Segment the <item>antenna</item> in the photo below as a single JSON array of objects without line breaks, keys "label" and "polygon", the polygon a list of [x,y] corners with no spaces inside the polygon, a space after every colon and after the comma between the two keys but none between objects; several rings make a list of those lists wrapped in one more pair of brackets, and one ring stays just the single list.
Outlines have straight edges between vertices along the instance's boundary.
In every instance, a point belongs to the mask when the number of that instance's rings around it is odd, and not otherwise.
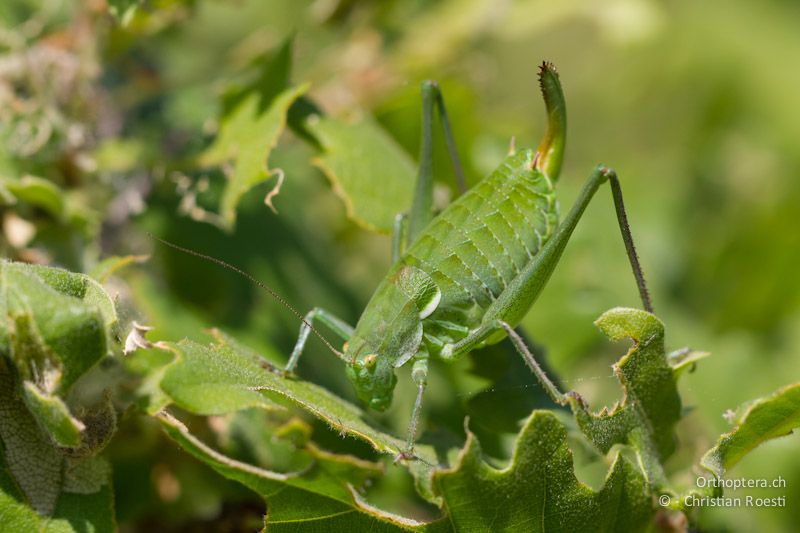
[{"label": "antenna", "polygon": [[252,282],[265,292],[273,297],[277,301],[288,309],[324,343],[335,355],[344,360],[345,356],[342,352],[334,348],[330,342],[305,319],[303,315],[292,306],[281,296],[268,286],[241,269],[220,259],[183,247],[163,239],[147,232],[148,236],[164,245],[186,254],[194,256],[216,264],[236,273]]}]

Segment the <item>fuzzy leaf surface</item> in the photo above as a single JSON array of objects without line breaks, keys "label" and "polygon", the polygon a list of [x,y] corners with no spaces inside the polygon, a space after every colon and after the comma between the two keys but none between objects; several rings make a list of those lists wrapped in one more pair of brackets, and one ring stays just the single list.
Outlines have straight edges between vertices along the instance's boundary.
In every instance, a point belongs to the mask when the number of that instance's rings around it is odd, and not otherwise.
[{"label": "fuzzy leaf surface", "polygon": [[[404,447],[404,441],[375,428],[367,421],[361,409],[314,384],[291,377],[283,377],[256,354],[226,339],[225,344],[206,346],[190,341],[162,344],[175,354],[175,361],[165,371],[160,387],[176,405],[190,412],[203,415],[230,413],[244,408],[257,407],[268,409],[279,409],[287,407],[298,407],[323,421],[339,432],[366,441],[378,452],[396,456]],[[434,499],[430,486],[431,466],[439,463],[432,447],[420,445],[414,451],[424,461],[411,461],[410,466],[424,497]]]},{"label": "fuzzy leaf surface", "polygon": [[631,339],[634,343],[631,349],[613,366],[614,372],[623,388],[624,396],[610,412],[605,409],[598,413],[592,413],[580,397],[569,395],[569,402],[580,428],[589,440],[606,454],[614,444],[627,444],[632,446],[643,462],[650,482],[659,487],[666,483],[661,464],[674,452],[676,439],[674,428],[681,415],[681,403],[676,384],[676,371],[668,363],[664,347],[664,327],[660,320],[652,314],[637,309],[615,308],[603,314],[595,323],[611,340]]},{"label": "fuzzy leaf surface", "polygon": [[59,269],[3,261],[0,265],[0,396],[0,437],[3,449],[0,472],[3,477],[0,514],[22,524],[34,524],[29,529],[48,531],[99,530],[113,529],[112,493],[109,485],[110,471],[104,460],[93,456],[107,441],[115,426],[113,413],[91,411],[80,421],[72,414],[63,398],[75,381],[108,353],[111,330],[117,320],[113,303],[101,286],[89,277]]},{"label": "fuzzy leaf surface", "polygon": [[110,470],[104,460],[95,457],[71,458],[56,445],[27,408],[18,391],[18,383],[4,361],[0,367],[0,436],[3,446],[3,453],[0,457],[0,511],[4,525],[14,531],[108,531],[114,529],[113,497],[110,486]]},{"label": "fuzzy leaf surface", "polygon": [[0,315],[4,320],[0,327],[0,352],[11,357],[23,377],[32,381],[48,392],[66,391],[75,381],[107,353],[110,330],[117,320],[113,302],[98,283],[89,277],[60,269],[3,261],[0,265]]},{"label": "fuzzy leaf surface", "polygon": [[201,442],[178,420],[165,413],[156,416],[167,434],[189,453],[225,477],[239,482],[260,495],[267,504],[266,524],[269,531],[299,531],[312,526],[321,531],[403,531],[407,525],[419,525],[412,521],[377,511],[363,504],[355,487],[360,487],[366,479],[379,473],[378,466],[349,456],[332,454],[311,448],[307,450],[313,459],[308,468],[298,472],[278,473],[229,458]]},{"label": "fuzzy leaf surface", "polygon": [[[350,488],[352,473],[336,473],[310,484],[314,470],[326,462],[316,454],[309,470],[300,469],[287,474],[269,471],[228,458],[198,441],[183,424],[165,413],[157,415],[168,434],[189,452],[226,477],[241,482],[263,496],[269,506],[266,521],[271,530],[290,531],[313,525],[334,532],[355,525],[381,531],[402,529],[420,531],[525,531],[532,530],[581,531],[597,527],[599,531],[641,531],[653,516],[650,488],[642,470],[620,454],[615,456],[604,486],[596,492],[575,477],[571,452],[567,444],[567,430],[550,412],[534,411],[518,436],[513,459],[502,471],[489,465],[475,436],[469,433],[468,441],[452,466],[441,465],[432,449],[421,446],[415,451],[432,465],[417,460],[406,463],[417,477],[421,495],[442,506],[443,517],[428,523],[420,523],[375,509]],[[311,383],[281,376],[250,350],[223,339],[221,344],[206,346],[190,341],[159,344],[176,355],[161,381],[161,389],[180,407],[197,414],[222,414],[256,406],[270,410],[282,407],[298,407],[327,422],[333,429],[369,442],[378,451],[393,454],[402,449],[403,441],[374,428],[359,409]],[[330,455],[330,461],[352,461]]]},{"label": "fuzzy leaf surface", "polygon": [[445,510],[454,530],[461,532],[495,531],[558,532],[597,531],[643,531],[653,514],[649,489],[641,470],[621,455],[616,456],[602,488],[597,493],[574,476],[572,453],[567,444],[567,431],[551,412],[535,410],[525,423],[516,441],[515,450],[509,465],[502,469],[493,468],[483,460],[479,441],[471,434],[455,465],[450,469],[437,471],[434,477],[435,486],[445,502]]}]

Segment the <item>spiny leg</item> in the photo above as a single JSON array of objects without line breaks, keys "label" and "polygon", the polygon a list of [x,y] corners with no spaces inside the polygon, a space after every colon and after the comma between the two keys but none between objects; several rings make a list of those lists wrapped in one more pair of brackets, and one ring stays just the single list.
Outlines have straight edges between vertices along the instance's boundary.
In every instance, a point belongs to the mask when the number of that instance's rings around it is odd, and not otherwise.
[{"label": "spiny leg", "polygon": [[497,321],[498,325],[503,328],[518,352],[537,378],[544,389],[554,402],[560,405],[566,405],[568,394],[562,393],[554,383],[549,378],[541,367],[533,354],[527,346],[523,338],[507,323],[502,321]]},{"label": "spiny leg", "polygon": [[599,187],[606,179],[604,167],[599,166],[591,174],[570,211],[543,247],[511,282],[486,311],[481,325],[467,337],[451,345],[445,347],[442,351],[442,358],[455,357],[476,347],[500,328],[498,321],[518,324],[538,297],[558,263],[565,247],[585,209]]},{"label": "spiny leg", "polygon": [[559,405],[566,405],[569,397],[575,396],[580,402],[584,401],[574,392],[564,393],[551,381],[526,344],[523,338],[507,322],[500,320],[492,320],[483,324],[471,334],[459,342],[449,346],[443,352],[448,357],[454,358],[462,354],[467,353],[478,347],[488,338],[498,331],[503,330],[509,338],[517,351],[534,374],[550,398]]},{"label": "spiny leg", "polygon": [[457,153],[451,126],[440,88],[436,82],[428,80],[422,83],[422,135],[418,175],[409,216],[408,230],[405,245],[411,244],[419,233],[433,219],[433,115],[435,106],[439,115],[449,156],[455,172],[459,190],[464,193],[466,187],[462,169]]},{"label": "spiny leg", "polygon": [[441,355],[444,359],[453,358],[479,347],[499,329],[504,330],[555,402],[562,403],[566,398],[545,375],[522,340],[510,324],[518,323],[541,292],[557,264],[566,245],[585,209],[602,183],[609,180],[611,187],[619,225],[644,307],[648,312],[652,312],[652,307],[627,220],[618,179],[614,171],[600,164],[590,176],[571,210],[542,249],[492,304],[487,310],[482,324],[465,338],[442,349]]},{"label": "spiny leg", "polygon": [[297,341],[284,370],[286,372],[292,372],[296,366],[307,341],[311,330],[310,325],[316,320],[325,325],[338,336],[345,341],[349,340],[353,333],[354,328],[325,309],[315,307],[305,315],[304,320],[301,325]]},{"label": "spiny leg", "polygon": [[648,312],[653,313],[652,303],[643,273],[634,244],[632,234],[628,222],[621,187],[616,172],[612,169],[608,169],[608,177],[614,202],[616,215],[628,257],[637,285],[644,308]]},{"label": "spiny leg", "polygon": [[519,274],[487,309],[483,319],[483,324],[465,338],[455,343],[444,347],[441,354],[445,359],[454,357],[477,346],[497,330],[496,320],[517,324],[537,298],[557,265],[565,247],[587,206],[602,183],[609,179],[611,183],[620,228],[625,242],[629,260],[635,276],[644,308],[650,312],[652,308],[644,279],[633,244],[633,240],[628,226],[616,172],[600,164],[588,178],[575,203],[565,218],[544,246],[522,270]]},{"label": "spiny leg", "polygon": [[[518,324],[532,304],[538,297],[558,263],[565,247],[583,213],[601,184],[608,180],[615,184],[612,188],[616,202],[618,193],[621,200],[621,194],[618,189],[619,185],[614,171],[602,165],[598,165],[589,177],[570,211],[544,246],[523,269],[520,273],[488,308],[483,320],[488,323],[494,320],[503,320],[513,325]],[[624,215],[624,208],[619,201],[617,207],[618,220],[628,252],[628,257],[635,275],[644,308],[648,311],[652,309],[644,280],[633,245],[633,240]]]}]

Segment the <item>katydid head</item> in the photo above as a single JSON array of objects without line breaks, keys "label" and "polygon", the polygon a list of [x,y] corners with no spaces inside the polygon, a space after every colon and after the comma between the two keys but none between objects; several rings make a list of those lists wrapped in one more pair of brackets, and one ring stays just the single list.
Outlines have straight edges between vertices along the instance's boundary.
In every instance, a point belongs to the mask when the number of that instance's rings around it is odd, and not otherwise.
[{"label": "katydid head", "polygon": [[371,408],[380,411],[386,410],[392,402],[393,391],[397,381],[390,358],[379,352],[380,343],[370,342],[356,334],[345,344],[344,353],[347,361],[346,374],[353,384],[358,398]]},{"label": "katydid head", "polygon": [[351,337],[344,347],[344,359],[347,363],[347,373],[360,400],[373,409],[384,410],[389,407],[397,380],[394,371],[419,354],[423,338],[423,329],[420,312],[429,313],[430,302],[438,302],[441,296],[433,282],[426,283],[423,272],[411,267],[405,267],[386,278],[376,291],[371,301],[367,305]]},{"label": "katydid head", "polygon": [[397,382],[393,367],[389,364],[387,358],[382,358],[377,354],[371,353],[364,356],[354,358],[352,362],[347,365],[346,372],[353,384],[359,399],[367,404],[370,408],[380,411],[387,409],[391,403],[394,389]]}]

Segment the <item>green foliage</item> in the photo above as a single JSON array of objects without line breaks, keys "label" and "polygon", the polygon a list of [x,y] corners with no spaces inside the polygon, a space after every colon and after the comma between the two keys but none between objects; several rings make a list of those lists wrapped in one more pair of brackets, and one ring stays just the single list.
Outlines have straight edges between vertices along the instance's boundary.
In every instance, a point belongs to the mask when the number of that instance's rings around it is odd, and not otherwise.
[{"label": "green foliage", "polygon": [[22,530],[40,529],[58,531],[77,531],[85,527],[100,531],[112,529],[114,520],[113,497],[110,487],[110,468],[105,459],[100,457],[75,457],[53,442],[19,397],[18,384],[14,381],[12,372],[4,363],[0,377],[0,394],[3,406],[0,432],[3,442],[2,475],[2,512],[9,525],[19,523]]},{"label": "green foliage", "polygon": [[58,187],[51,182],[47,180],[28,175],[17,179],[4,178],[0,185],[10,196],[6,196],[8,203],[24,202],[34,206],[40,207],[54,217],[59,219],[64,217],[65,211],[63,193]]},{"label": "green foliage", "polygon": [[[240,482],[264,498],[268,504],[268,513],[264,521],[269,527],[294,524],[312,522],[331,530],[351,530],[355,528],[380,526],[376,513],[361,504],[356,488],[361,487],[368,477],[379,472],[377,465],[363,462],[348,456],[338,456],[311,448],[309,455],[310,463],[304,471],[283,473],[274,472],[236,461],[222,455],[194,438],[181,423],[168,415],[161,414],[159,419],[168,434],[187,451],[213,468],[222,475]],[[388,524],[383,525],[389,531]],[[358,511],[365,514],[354,514]]]},{"label": "green foliage", "polygon": [[785,436],[800,426],[800,384],[793,384],[780,389],[770,396],[753,401],[741,407],[740,412],[735,419],[735,428],[729,433],[722,435],[716,445],[704,455],[700,463],[718,477],[723,477],[727,471],[737,463],[749,452],[767,440]]},{"label": "green foliage", "polygon": [[[161,383],[161,389],[180,407],[196,414],[221,414],[253,406],[269,409],[277,409],[288,400],[319,418],[341,434],[348,434],[367,441],[376,451],[395,456],[403,449],[404,441],[385,433],[365,422],[361,409],[340,399],[312,383],[281,377],[280,372],[257,354],[238,345],[230,345],[230,339],[224,339],[224,343],[208,348],[189,341],[168,346],[176,355],[176,360],[166,371]],[[412,470],[424,498],[434,499],[430,486],[431,465],[437,461],[435,452],[429,446],[421,446],[415,451],[420,460],[412,463]]]},{"label": "green foliage", "polygon": [[307,123],[308,130],[317,138],[324,152],[315,160],[315,164],[321,168],[329,179],[334,191],[345,203],[348,216],[366,228],[388,234],[391,230],[399,205],[410,205],[415,174],[412,161],[380,127],[366,116],[356,123],[347,123],[327,117],[313,117]]},{"label": "green foliage", "polygon": [[[9,0],[0,5],[0,256],[0,375],[0,514],[8,531],[104,531],[128,529],[315,531],[483,531],[490,530],[637,531],[667,525],[719,531],[790,530],[800,519],[795,508],[689,509],[682,496],[752,493],[697,487],[690,479],[703,467],[713,477],[786,478],[786,489],[756,495],[800,498],[798,438],[798,385],[785,383],[798,373],[800,283],[796,205],[800,201],[796,81],[784,58],[800,53],[792,3],[687,3],[666,8],[651,0],[631,0],[596,9],[580,4],[446,0],[435,2],[112,0],[98,3]],[[503,159],[513,134],[519,146],[532,146],[546,120],[535,94],[535,65],[545,58],[558,64],[570,106],[570,140],[558,187],[562,206],[569,206],[583,175],[601,160],[619,170],[634,233],[659,316],[624,308],[636,298],[608,205],[590,205],[548,287],[522,325],[538,361],[569,398],[566,410],[549,400],[508,342],[476,351],[455,365],[432,365],[415,458],[396,462],[416,389],[402,370],[392,409],[379,415],[359,407],[341,364],[313,336],[295,376],[280,371],[297,337],[298,320],[254,286],[208,264],[150,245],[147,231],[228,260],[265,282],[301,311],[321,305],[354,324],[388,266],[388,238],[395,216],[409,207],[419,145],[419,82],[433,77],[443,89],[468,184],[475,184]],[[454,191],[445,145],[436,133],[434,151],[435,206],[446,206]],[[676,350],[685,342],[713,351]]]},{"label": "green foliage", "polygon": [[0,313],[3,319],[0,331],[0,392],[3,411],[0,421],[0,437],[3,443],[4,515],[31,528],[59,531],[69,531],[83,526],[102,530],[111,528],[114,520],[109,466],[105,458],[97,456],[113,433],[115,422],[113,409],[103,405],[92,412],[84,412],[83,421],[73,414],[64,399],[76,380],[109,353],[108,342],[116,322],[114,305],[103,290],[90,278],[62,270],[3,261],[0,265]]},{"label": "green foliage", "polygon": [[81,441],[81,436],[84,426],[81,422],[72,416],[61,398],[47,395],[31,382],[25,381],[23,385],[24,400],[27,407],[41,428],[45,430],[57,445],[68,448],[75,448],[79,446]]},{"label": "green foliage", "polygon": [[[655,512],[651,501],[660,491],[677,492],[664,475],[663,463],[674,451],[674,426],[681,412],[675,377],[685,360],[671,367],[664,351],[664,327],[652,314],[633,309],[616,308],[605,313],[596,323],[611,340],[632,339],[635,344],[614,367],[626,394],[612,412],[591,413],[579,395],[569,396],[577,423],[588,439],[603,452],[609,452],[615,443],[629,446],[636,460],[627,458],[618,448],[609,455],[610,467],[602,488],[596,492],[576,478],[565,426],[551,413],[537,410],[522,424],[509,465],[499,470],[487,462],[476,436],[467,429],[467,440],[462,450],[447,450],[445,463],[432,447],[421,445],[406,465],[417,480],[418,494],[441,508],[442,517],[427,524],[386,512],[366,503],[359,491],[379,466],[350,457],[323,453],[305,435],[303,444],[312,457],[301,467],[294,463],[294,471],[261,469],[219,453],[194,436],[184,424],[162,410],[155,415],[172,437],[187,451],[226,477],[238,481],[258,493],[268,503],[267,526],[285,526],[285,515],[291,508],[291,523],[321,523],[331,530],[357,526],[390,530],[395,527],[423,531],[502,530],[517,531],[538,523],[542,530],[585,531],[644,531]],[[281,413],[288,409],[305,411],[339,433],[366,441],[378,452],[397,457],[404,442],[374,427],[363,411],[317,386],[287,375],[251,350],[217,332],[218,343],[208,347],[189,341],[158,344],[175,357],[162,374],[160,388],[181,409],[200,415],[222,415],[254,407]],[[774,435],[774,431],[760,427],[752,431],[762,440]],[[285,429],[275,428],[275,436],[287,433]]]},{"label": "green foliage", "polygon": [[125,24],[129,22],[134,15],[139,6],[143,3],[144,0],[111,0],[109,3],[109,12],[122,23]]},{"label": "green foliage", "polygon": [[[227,457],[200,442],[183,424],[164,412],[156,415],[171,437],[193,455],[227,477],[245,484],[266,499],[270,511],[265,519],[268,526],[281,524],[287,508],[294,511],[294,522],[321,521],[334,530],[358,524],[384,528],[395,526],[417,530],[482,530],[494,528],[517,530],[524,524],[536,523],[566,531],[585,531],[592,525],[602,530],[642,530],[652,514],[650,490],[640,469],[616,452],[604,487],[597,493],[575,478],[565,427],[551,413],[536,411],[523,425],[509,466],[499,471],[486,463],[476,436],[469,432],[464,449],[447,454],[455,459],[452,466],[439,465],[435,452],[427,446],[419,446],[408,466],[416,476],[433,476],[418,483],[422,496],[441,505],[445,518],[425,525],[381,511],[363,501],[358,491],[368,476],[376,474],[376,465],[360,462],[351,457],[338,457],[311,447],[313,459],[303,470],[288,472],[263,470]],[[287,405],[295,406],[318,418],[343,435],[349,435],[369,442],[377,451],[394,455],[403,449],[403,442],[370,426],[362,411],[312,384],[283,376],[255,353],[224,342],[207,348],[191,342],[161,345],[176,356],[162,378],[161,387],[179,407],[199,415],[222,414],[255,406],[272,411]],[[620,334],[631,335],[631,324],[640,324],[643,318],[634,310],[614,310],[600,319],[623,327]],[[654,328],[660,341],[663,332],[651,321],[644,321],[645,327]],[[344,513],[358,513],[340,524],[338,516]],[[305,490],[325,499],[313,499],[310,506]],[[284,484],[301,490],[283,491]],[[636,357],[636,348],[626,357]],[[531,505],[531,499],[542,505]]]},{"label": "green foliage", "polygon": [[[237,206],[242,196],[253,187],[269,179],[272,173],[283,171],[272,171],[267,168],[269,155],[286,125],[288,109],[308,89],[308,85],[288,87],[289,74],[291,63],[291,40],[287,42],[274,56],[263,60],[262,73],[252,85],[239,91],[228,93],[226,101],[226,112],[221,121],[218,135],[214,142],[200,157],[199,163],[204,166],[218,165],[233,161],[221,201],[220,211],[223,227],[232,228],[235,220]],[[279,181],[264,201],[272,208],[271,197],[279,191],[283,178],[279,175]]]},{"label": "green foliage", "polygon": [[650,492],[642,470],[621,455],[616,453],[601,491],[596,492],[577,480],[573,471],[572,454],[567,443],[567,429],[550,413],[535,410],[518,435],[510,465],[499,470],[484,462],[477,439],[471,433],[454,467],[437,473],[434,481],[441,492],[448,518],[455,531],[637,531],[645,529],[653,513]]},{"label": "green foliage", "polygon": [[58,269],[5,262],[0,263],[0,286],[2,290],[0,313],[6,318],[0,332],[3,353],[13,361],[22,378],[31,382],[47,393],[66,393],[77,379],[99,361],[109,350],[108,342],[117,319],[113,302],[98,284],[87,276]]},{"label": "green foliage", "polygon": [[623,388],[624,396],[611,410],[605,410],[597,414],[590,413],[582,399],[575,396],[570,397],[570,403],[580,427],[589,440],[604,452],[608,452],[614,444],[630,444],[644,467],[650,484],[658,489],[666,483],[661,465],[674,452],[676,439],[674,429],[681,415],[681,404],[672,367],[668,364],[664,348],[664,327],[656,317],[643,311],[618,308],[605,313],[594,323],[612,340],[632,339],[635,346],[612,367]]}]

